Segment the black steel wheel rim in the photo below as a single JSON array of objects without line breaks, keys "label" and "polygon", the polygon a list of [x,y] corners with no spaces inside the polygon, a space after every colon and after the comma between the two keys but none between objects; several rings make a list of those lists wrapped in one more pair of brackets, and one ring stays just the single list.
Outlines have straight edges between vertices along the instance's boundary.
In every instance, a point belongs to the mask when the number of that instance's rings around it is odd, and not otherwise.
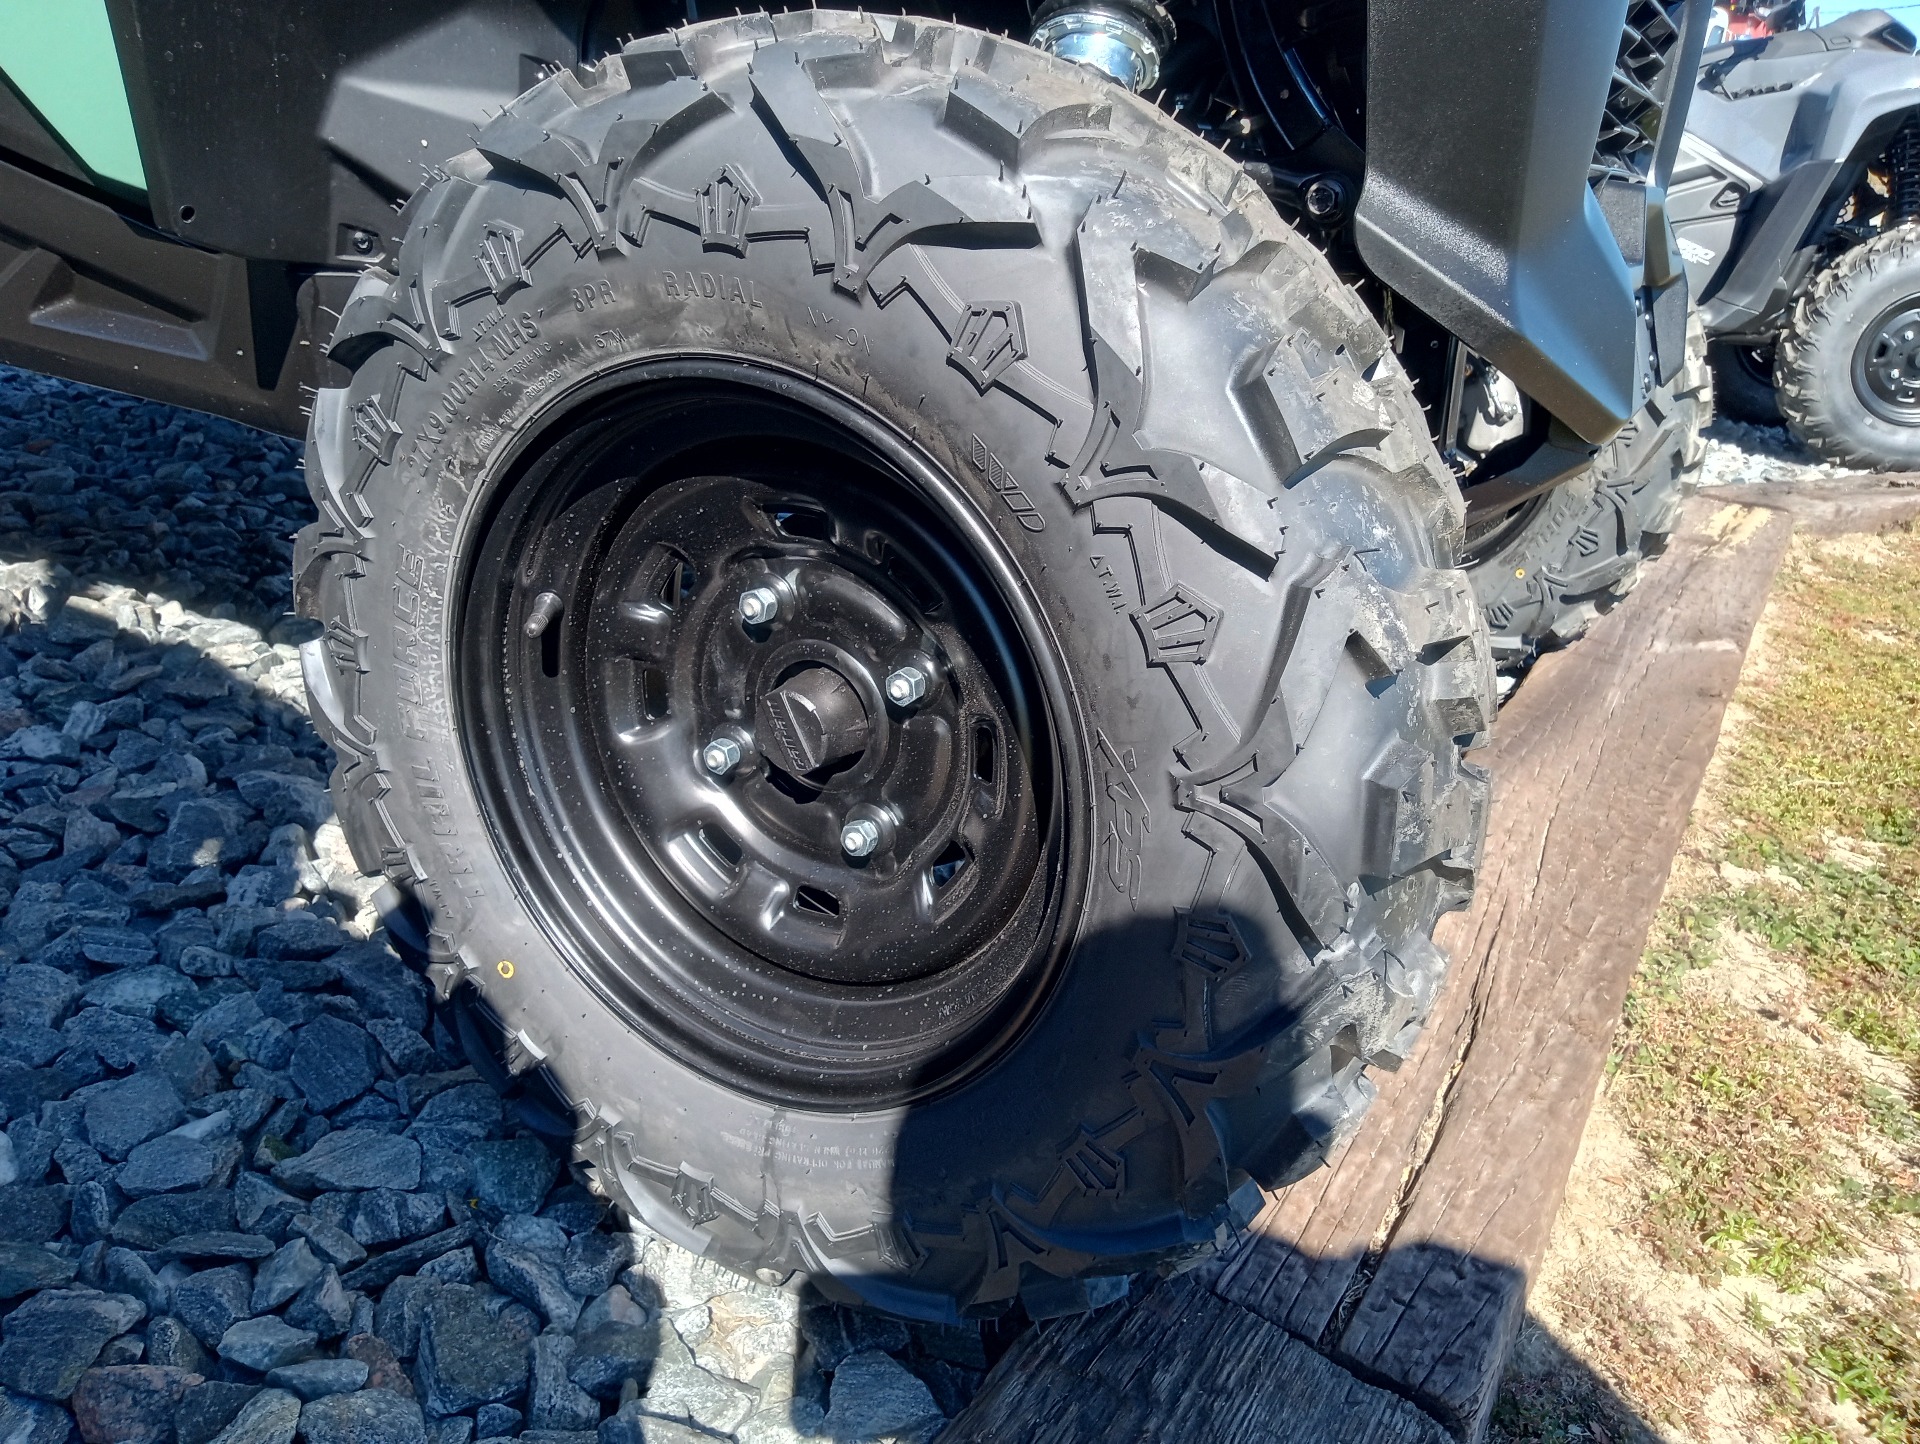
[{"label": "black steel wheel rim", "polygon": [[[522,451],[473,536],[458,637],[457,691],[470,766],[499,851],[549,936],[643,1030],[763,1097],[815,1105],[864,1107],[916,1097],[956,1081],[995,1055],[1040,1005],[1064,949],[1084,850],[1065,825],[1078,768],[1058,743],[1066,686],[1038,620],[1014,604],[1019,578],[957,491],[895,433],[820,387],[758,365],[718,360],[650,363],[596,383]],[[916,673],[924,693],[889,696],[889,682]],[[771,597],[771,617],[750,619],[744,596]]]},{"label": "black steel wheel rim", "polygon": [[1855,350],[1853,361],[1853,383],[1857,396],[1872,414],[1892,424],[1906,427],[1920,426],[1920,298],[1908,297],[1885,309],[1867,329]]}]

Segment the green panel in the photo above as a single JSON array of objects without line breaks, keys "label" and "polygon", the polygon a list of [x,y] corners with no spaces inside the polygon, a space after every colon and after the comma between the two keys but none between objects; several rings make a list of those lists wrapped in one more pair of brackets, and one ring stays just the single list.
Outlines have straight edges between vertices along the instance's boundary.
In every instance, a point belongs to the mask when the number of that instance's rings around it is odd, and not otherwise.
[{"label": "green panel", "polygon": [[0,0],[0,70],[86,167],[100,177],[145,191],[146,182],[104,0]]}]

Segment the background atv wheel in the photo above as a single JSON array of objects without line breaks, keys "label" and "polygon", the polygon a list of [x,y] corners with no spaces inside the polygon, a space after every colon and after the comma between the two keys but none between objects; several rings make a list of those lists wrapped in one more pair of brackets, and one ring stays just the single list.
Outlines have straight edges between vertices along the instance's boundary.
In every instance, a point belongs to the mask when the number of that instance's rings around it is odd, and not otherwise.
[{"label": "background atv wheel", "polygon": [[1759,348],[1716,340],[1708,345],[1707,354],[1712,375],[1714,404],[1719,413],[1735,420],[1763,426],[1780,426],[1782,419],[1773,380],[1774,347]]},{"label": "background atv wheel", "polygon": [[1434,920],[1466,900],[1487,794],[1459,751],[1489,720],[1492,667],[1457,548],[1460,505],[1380,330],[1238,169],[1145,104],[1027,49],[945,24],[816,12],[698,24],[540,83],[412,202],[398,271],[361,280],[332,347],[353,378],[317,400],[307,465],[324,518],[300,541],[299,596],[327,633],[305,653],[314,712],[341,755],[334,794],[358,855],[412,891],[430,920],[436,982],[476,990],[518,1070],[540,1066],[575,1110],[589,1176],[652,1227],[715,1260],[927,1318],[1087,1307],[1129,1270],[1213,1244],[1264,1183],[1297,1178],[1354,1124],[1371,1094],[1364,1069],[1402,1057],[1442,976]]},{"label": "background atv wheel", "polygon": [[1869,469],[1912,469],[1920,466],[1920,226],[1902,225],[1842,255],[1815,277],[1796,299],[1778,349],[1776,379],[1781,411],[1793,433],[1818,457],[1841,465]]},{"label": "background atv wheel", "polygon": [[1636,586],[1642,564],[1661,553],[1705,457],[1704,429],[1712,417],[1714,400],[1704,332],[1696,315],[1690,318],[1683,369],[1600,451],[1588,473],[1505,516],[1468,529],[1468,570],[1492,631],[1495,660],[1502,666],[1525,664],[1536,652],[1578,639],[1596,617],[1620,602]]}]

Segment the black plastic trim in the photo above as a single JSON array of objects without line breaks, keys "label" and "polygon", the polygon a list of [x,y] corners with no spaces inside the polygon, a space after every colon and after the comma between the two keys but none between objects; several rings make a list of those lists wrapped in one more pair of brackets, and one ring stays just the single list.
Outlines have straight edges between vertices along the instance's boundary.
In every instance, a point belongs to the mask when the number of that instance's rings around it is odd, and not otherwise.
[{"label": "black plastic trim", "polygon": [[1626,11],[1626,0],[1487,0],[1469,7],[1452,0],[1372,0],[1368,34],[1366,182],[1355,218],[1361,256],[1378,277],[1514,378],[1523,390],[1591,442],[1605,441],[1638,409],[1635,280],[1586,181]]}]

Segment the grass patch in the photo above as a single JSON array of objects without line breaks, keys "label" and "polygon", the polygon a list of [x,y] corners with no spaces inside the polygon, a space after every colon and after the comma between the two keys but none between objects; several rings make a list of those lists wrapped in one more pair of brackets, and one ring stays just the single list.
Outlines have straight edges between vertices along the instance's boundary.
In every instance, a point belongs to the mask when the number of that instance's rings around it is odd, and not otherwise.
[{"label": "grass patch", "polygon": [[1639,1227],[1665,1261],[1713,1283],[1730,1273],[1755,1272],[1790,1290],[1805,1287],[1820,1261],[1846,1253],[1850,1238],[1866,1223],[1867,1200],[1838,1185],[1834,1139],[1856,1136],[1868,1120],[1858,1076],[1778,1034],[1761,1019],[1725,1003],[1682,996],[1677,990],[1644,1004],[1616,1070],[1611,1096],[1625,1126],[1661,1174]]},{"label": "grass patch", "polygon": [[[1741,724],[1728,739],[1713,790],[1712,870],[1669,894],[1654,928],[1613,1058],[1613,1098],[1631,1135],[1662,1176],[1639,1227],[1664,1260],[1713,1284],[1730,1272],[1756,1272],[1791,1290],[1806,1287],[1824,1261],[1844,1256],[1882,1220],[1916,1214],[1920,1087],[1920,537],[1907,530],[1865,548],[1822,548],[1814,563],[1784,573],[1774,599],[1767,668],[1741,684]],[[1904,1089],[1871,1082],[1839,1056],[1758,1015],[1751,997],[1707,997],[1685,979],[1721,958],[1734,928],[1807,978],[1807,1003],[1824,1023],[1907,1070]]]}]

